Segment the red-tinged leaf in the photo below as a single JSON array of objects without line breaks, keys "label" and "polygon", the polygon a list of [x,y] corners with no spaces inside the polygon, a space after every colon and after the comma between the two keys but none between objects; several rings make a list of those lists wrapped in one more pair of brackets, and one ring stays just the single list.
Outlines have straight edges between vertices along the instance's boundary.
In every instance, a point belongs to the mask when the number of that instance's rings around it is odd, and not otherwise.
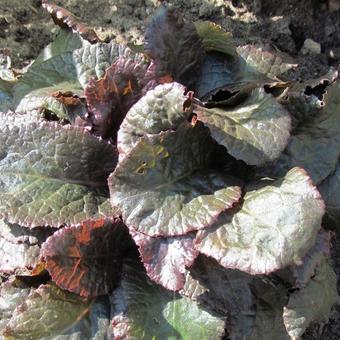
[{"label": "red-tinged leaf", "polygon": [[131,230],[130,233],[138,246],[143,263],[148,275],[152,280],[170,290],[176,291],[183,288],[185,281],[184,275],[186,271],[186,267],[190,267],[198,254],[198,251],[194,249],[194,245],[193,243],[195,236],[194,234],[189,234],[184,236],[164,238],[158,238],[150,237],[138,232]]},{"label": "red-tinged leaf", "polygon": [[89,108],[93,115],[92,117],[95,133],[105,138],[111,137],[115,138],[120,125],[129,109],[142,95],[142,88],[147,84],[150,79],[146,61],[140,56],[134,56],[128,48],[120,51],[120,57],[106,71],[104,77],[98,80],[91,78],[85,89],[85,95]]},{"label": "red-tinged leaf", "polygon": [[179,10],[172,8],[162,8],[154,17],[146,30],[145,39],[145,52],[154,60],[156,67],[156,73],[157,77],[165,79],[170,77],[174,80],[186,86],[191,89],[195,88],[195,83],[200,75],[200,71],[204,49],[200,38],[193,23],[185,22]]},{"label": "red-tinged leaf", "polygon": [[80,21],[81,20],[64,8],[49,2],[48,0],[42,0],[42,7],[46,9],[50,14],[54,22],[58,25],[63,28],[71,28],[73,31],[78,33],[79,35],[93,44],[101,41],[93,29],[90,28],[85,24]]},{"label": "red-tinged leaf", "polygon": [[62,288],[81,295],[82,296],[94,296],[103,295],[109,293],[113,288],[121,267],[121,259],[123,254],[131,244],[128,230],[120,220],[117,219],[113,222],[103,220],[91,221],[91,220],[84,222],[81,226],[63,228],[50,237],[42,246],[41,255],[46,262],[46,268],[57,285]]}]

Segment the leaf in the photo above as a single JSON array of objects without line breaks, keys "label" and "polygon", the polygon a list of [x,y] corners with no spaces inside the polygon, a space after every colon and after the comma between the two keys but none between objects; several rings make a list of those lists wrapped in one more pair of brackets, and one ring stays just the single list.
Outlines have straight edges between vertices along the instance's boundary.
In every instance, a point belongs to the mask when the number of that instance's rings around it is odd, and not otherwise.
[{"label": "leaf", "polygon": [[31,293],[24,301],[20,303],[13,313],[4,331],[4,339],[38,339],[44,337],[51,337],[63,334],[67,329],[88,313],[89,307],[89,302],[82,298],[73,294],[61,290],[52,284],[42,285]]},{"label": "leaf", "polygon": [[280,340],[289,340],[290,338],[286,330],[283,320],[283,309],[288,300],[288,293],[287,288],[280,283],[272,280],[271,278],[261,277],[255,279],[252,285],[252,291],[255,297],[255,303],[256,315],[255,322],[253,326],[251,334],[246,340],[267,340],[271,339]]},{"label": "leaf", "polygon": [[[256,311],[255,300],[251,290],[251,284],[254,278],[248,274],[235,270],[226,269],[221,266],[213,259],[200,255],[189,269],[191,274],[186,278],[192,283],[186,286],[181,293],[190,297],[194,296],[199,304],[212,311],[217,315],[227,317],[227,323],[226,327],[231,339],[246,339],[251,333],[252,328],[255,321]],[[192,282],[196,280],[196,285]]]},{"label": "leaf", "polygon": [[306,287],[291,293],[288,304],[284,309],[283,318],[287,331],[292,339],[297,339],[302,335],[311,322],[327,322],[332,305],[340,303],[340,300],[337,292],[336,279],[336,275],[326,260],[325,260],[319,269],[319,270]]},{"label": "leaf", "polygon": [[251,274],[267,274],[289,265],[301,263],[303,257],[315,242],[316,236],[321,225],[321,221],[324,211],[324,204],[318,191],[312,184],[304,170],[295,167],[281,180],[265,186],[257,190],[247,192],[241,209],[233,215],[228,215],[213,228],[202,232],[197,235],[197,248],[201,253],[214,258],[224,267],[242,270]]},{"label": "leaf", "polygon": [[74,225],[92,217],[95,218],[98,212],[98,206],[106,200],[108,195],[106,178],[115,166],[117,155],[112,146],[92,136],[83,129],[69,126],[63,127],[53,123],[33,123],[25,125],[6,126],[6,121],[0,121],[0,214],[10,222],[29,227],[49,225],[56,227],[63,225]]},{"label": "leaf", "polygon": [[98,80],[90,79],[85,89],[85,96],[90,110],[93,114],[92,118],[95,132],[99,135],[105,138],[111,137],[115,140],[116,134],[119,129],[120,125],[129,109],[142,95],[142,89],[148,80],[147,78],[148,64],[143,57],[134,55],[128,48],[126,51],[122,51],[119,57],[105,72],[104,77]]},{"label": "leaf", "polygon": [[222,108],[216,108],[208,109],[201,107],[197,110],[198,119],[204,123],[210,130],[213,138],[220,144],[226,147],[229,153],[237,159],[241,159],[248,164],[253,165],[260,165],[276,159],[284,149],[289,139],[290,122],[290,118],[288,113],[270,94],[266,94],[263,89],[256,89],[246,101],[232,109],[226,110]]},{"label": "leaf", "polygon": [[296,68],[298,65],[291,60],[285,62],[283,58],[288,59],[288,55],[280,56],[277,51],[273,52],[262,47],[258,47],[251,45],[245,45],[237,47],[237,53],[246,61],[248,68],[252,68],[258,72],[265,75],[273,80],[277,80],[277,76],[278,76],[293,68]]},{"label": "leaf", "polygon": [[222,53],[232,58],[237,58],[237,54],[235,46],[234,46],[232,34],[230,32],[226,32],[223,28],[215,23],[208,21],[200,21],[194,23],[195,27],[200,38],[201,38],[204,49],[207,52],[213,52],[213,51]]},{"label": "leaf", "polygon": [[5,274],[26,275],[30,275],[32,271],[40,262],[39,256],[41,245],[46,239],[49,236],[53,233],[53,229],[43,228],[36,228],[31,230],[21,227],[18,225],[6,223],[6,222],[0,219],[0,272]]},{"label": "leaf", "polygon": [[94,30],[88,27],[69,11],[61,7],[54,4],[48,3],[47,0],[42,0],[42,7],[46,9],[49,12],[53,19],[53,21],[62,27],[67,27],[71,28],[75,32],[76,32],[82,37],[87,40],[91,43],[95,43],[101,41],[97,35]]},{"label": "leaf", "polygon": [[14,310],[19,305],[25,300],[30,293],[32,289],[24,284],[21,280],[13,278],[5,282],[0,285],[0,337],[4,329],[8,322],[11,318]]},{"label": "leaf", "polygon": [[151,282],[139,266],[130,262],[125,264],[122,282],[122,289],[121,296],[116,296],[116,304],[122,304],[119,300],[123,298],[125,301],[125,309],[122,311],[118,310],[112,321],[114,337],[120,339],[182,339],[186,340],[193,339],[200,339],[204,340],[221,338],[224,332],[224,320],[214,316],[203,310],[194,302],[173,292],[169,292],[163,288]]},{"label": "leaf", "polygon": [[340,156],[340,123],[339,119],[340,102],[339,98],[340,88],[340,81],[337,81],[327,88],[324,101],[325,103],[321,113],[316,116],[311,122],[307,120],[291,138],[287,147],[274,166],[269,172],[271,176],[280,176],[288,170],[295,166],[303,167],[309,174],[316,186],[329,175],[333,172]]},{"label": "leaf", "polygon": [[312,248],[305,255],[301,264],[284,268],[281,272],[277,274],[290,284],[294,288],[304,288],[315,275],[315,273],[320,265],[330,256],[330,240],[331,238],[330,233],[322,229],[321,228],[317,236],[316,241]]},{"label": "leaf", "polygon": [[153,18],[147,28],[145,35],[145,52],[154,62],[156,66],[156,74],[158,78],[169,76],[175,81],[182,84],[190,89],[194,89],[195,84],[199,77],[202,59],[204,51],[200,38],[193,23],[184,21],[182,16],[178,9],[172,8],[166,8],[162,7]]},{"label": "leaf", "polygon": [[121,257],[130,245],[128,231],[121,221],[117,219],[113,223],[104,220],[90,221],[85,221],[81,226],[63,228],[50,237],[43,245],[41,251],[41,255],[46,263],[46,268],[49,272],[53,280],[60,287],[83,296],[94,296],[103,295],[109,293],[113,288],[121,267]]},{"label": "leaf", "polygon": [[177,132],[171,131],[163,132],[157,135],[145,135],[125,158],[120,162],[115,171],[109,178],[110,196],[111,204],[121,209],[123,220],[127,226],[149,236],[170,236],[183,235],[191,231],[208,227],[220,213],[230,208],[239,200],[241,192],[238,185],[239,181],[208,169],[211,153],[211,141],[207,130],[199,125],[193,126],[186,124],[178,128]]},{"label": "leaf", "polygon": [[329,216],[337,223],[340,219],[340,163],[339,161],[334,172],[322,182],[319,187],[320,192],[325,202],[326,206],[326,211]]},{"label": "leaf", "polygon": [[92,44],[84,42],[82,47],[74,51],[72,56],[76,67],[77,78],[83,88],[85,88],[89,80],[93,77],[99,79],[103,77],[107,68],[117,59],[122,50],[126,49],[124,46],[118,45],[112,42],[110,43],[102,43]]},{"label": "leaf", "polygon": [[186,271],[186,267],[190,267],[198,254],[198,251],[194,249],[194,245],[193,242],[195,235],[190,234],[182,236],[167,238],[158,238],[150,237],[132,230],[130,232],[135,242],[138,246],[142,261],[150,279],[170,290],[177,291],[183,288],[185,280],[184,275]]},{"label": "leaf", "polygon": [[48,87],[55,86],[61,83],[70,83],[69,87],[74,88],[80,88],[80,85],[77,79],[77,73],[72,54],[74,50],[81,47],[81,42],[78,37],[62,30],[55,41],[44,49],[35,61],[29,68],[27,72],[23,76],[14,86],[13,90],[15,105],[18,106],[23,98],[29,95],[32,91]]},{"label": "leaf", "polygon": [[174,129],[181,123],[187,120],[191,113],[190,109],[191,103],[190,95],[185,95],[185,87],[177,83],[171,83],[167,84],[159,85],[156,88],[150,91],[137,102],[128,112],[124,120],[118,133],[118,142],[117,140],[120,160],[137,144],[141,137],[145,135],[156,134],[170,129]]},{"label": "leaf", "polygon": [[31,112],[37,110],[40,112],[44,110],[53,113],[59,120],[68,120],[74,122],[76,114],[85,116],[86,109],[85,106],[80,99],[73,104],[75,105],[68,105],[55,96],[58,93],[71,93],[75,96],[82,96],[82,90],[79,89],[79,84],[71,82],[63,82],[50,87],[46,87],[34,90],[22,98],[16,108],[16,112]]}]

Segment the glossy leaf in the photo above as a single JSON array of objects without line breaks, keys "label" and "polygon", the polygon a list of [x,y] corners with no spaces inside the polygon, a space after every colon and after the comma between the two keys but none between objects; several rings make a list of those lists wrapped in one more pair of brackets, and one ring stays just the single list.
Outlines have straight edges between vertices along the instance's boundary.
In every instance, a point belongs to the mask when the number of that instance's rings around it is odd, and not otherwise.
[{"label": "glossy leaf", "polygon": [[248,164],[253,165],[260,165],[276,159],[284,149],[289,139],[290,123],[290,118],[288,113],[270,94],[266,94],[263,89],[258,89],[253,91],[252,95],[244,102],[232,109],[214,108],[210,109],[200,108],[197,111],[198,119],[204,123],[210,130],[213,138],[220,144],[226,147],[229,153],[237,159],[241,159]]},{"label": "glossy leaf", "polygon": [[115,166],[116,154],[112,146],[92,136],[82,129],[73,127],[64,127],[51,123],[34,123],[16,126],[6,125],[6,120],[0,122],[0,183],[1,187],[0,198],[0,214],[10,222],[30,227],[46,225],[58,227],[63,224],[70,225],[77,224],[96,215],[98,211],[98,206],[106,200],[108,194],[106,180],[108,175]]},{"label": "glossy leaf", "polygon": [[12,225],[0,219],[0,272],[4,274],[30,275],[32,271],[40,262],[39,256],[42,243],[53,233],[53,230],[49,228],[36,228],[31,230],[14,224]]},{"label": "glossy leaf", "polygon": [[290,296],[288,304],[284,309],[283,317],[286,328],[291,338],[294,339],[301,336],[311,322],[327,322],[332,306],[340,302],[339,295],[338,297],[336,282],[336,276],[333,270],[326,260],[324,261],[315,275],[305,288],[293,292]]},{"label": "glossy leaf", "polygon": [[178,128],[176,132],[172,131],[165,132],[152,136],[144,136],[126,157],[120,162],[115,171],[109,178],[110,196],[111,204],[121,210],[124,221],[128,227],[150,236],[168,236],[183,235],[191,231],[202,229],[209,226],[220,213],[232,207],[240,198],[240,192],[239,181],[208,169],[211,153],[211,141],[207,130],[199,125],[193,126],[186,124]]},{"label": "glossy leaf", "polygon": [[96,296],[109,293],[115,285],[120,271],[121,263],[121,258],[128,247],[131,245],[128,231],[121,221],[117,219],[113,223],[104,220],[92,221],[86,221],[80,226],[63,228],[50,237],[42,246],[41,255],[46,263],[46,268],[49,272],[53,280],[60,287],[83,296]]},{"label": "glossy leaf", "polygon": [[267,274],[288,265],[301,263],[303,257],[315,242],[317,233],[321,225],[321,221],[324,211],[324,204],[318,191],[312,184],[307,174],[301,168],[294,168],[281,180],[265,186],[257,190],[247,192],[241,209],[233,215],[227,215],[224,220],[219,221],[213,229],[204,231],[197,235],[197,249],[202,253],[215,258],[224,267],[237,269],[254,274]]},{"label": "glossy leaf", "polygon": [[118,147],[120,160],[135,146],[141,137],[147,134],[157,134],[163,131],[176,128],[181,123],[188,119],[191,113],[190,109],[191,103],[190,95],[184,95],[185,87],[177,83],[159,85],[154,89],[150,91],[135,104],[128,112],[122,124],[118,134]]},{"label": "glossy leaf", "polygon": [[95,132],[99,135],[105,138],[110,137],[115,137],[121,123],[130,107],[142,96],[142,89],[146,84],[149,79],[147,79],[148,64],[142,56],[135,55],[128,49],[120,51],[120,55],[113,65],[106,70],[104,77],[98,80],[90,79],[85,89],[85,96],[90,110],[93,114],[92,118]]},{"label": "glossy leaf", "polygon": [[131,263],[125,263],[122,282],[122,290],[120,296],[116,294],[115,304],[120,306],[123,298],[126,307],[122,310],[116,309],[118,313],[114,317],[112,321],[114,338],[143,339],[200,339],[204,340],[220,338],[224,332],[224,319],[216,317],[203,310],[194,302],[173,292],[169,292],[163,288],[151,282],[140,267]]},{"label": "glossy leaf", "polygon": [[198,252],[194,247],[193,242],[195,235],[190,234],[183,236],[163,238],[158,238],[150,237],[132,230],[130,232],[135,242],[138,246],[142,261],[150,279],[170,290],[177,291],[183,288],[185,280],[184,275],[186,271],[186,267],[190,267],[198,254]]},{"label": "glossy leaf", "polygon": [[175,81],[187,86],[189,89],[193,89],[200,73],[201,64],[204,51],[200,38],[193,23],[184,21],[182,16],[178,9],[172,8],[164,8],[163,6],[153,18],[147,28],[145,35],[145,53],[153,59],[156,66],[156,74],[159,78],[169,76]]}]

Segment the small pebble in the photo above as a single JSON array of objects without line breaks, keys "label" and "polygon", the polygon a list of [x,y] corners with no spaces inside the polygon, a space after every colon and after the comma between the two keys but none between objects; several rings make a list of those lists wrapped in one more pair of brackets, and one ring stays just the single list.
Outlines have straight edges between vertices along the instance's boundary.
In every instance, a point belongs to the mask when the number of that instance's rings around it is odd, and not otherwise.
[{"label": "small pebble", "polygon": [[303,54],[320,54],[321,52],[321,45],[313,40],[308,38],[308,39],[305,40],[303,45],[301,51]]}]

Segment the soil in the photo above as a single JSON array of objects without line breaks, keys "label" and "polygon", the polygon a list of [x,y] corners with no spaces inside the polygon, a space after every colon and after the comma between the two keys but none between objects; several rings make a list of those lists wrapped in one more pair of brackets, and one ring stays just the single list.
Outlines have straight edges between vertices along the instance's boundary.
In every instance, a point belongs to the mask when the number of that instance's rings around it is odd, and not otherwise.
[{"label": "soil", "polygon": [[[185,18],[195,21],[200,20],[208,20],[216,22],[233,34],[237,45],[248,43],[264,45],[268,44],[277,49],[290,55],[300,66],[293,76],[297,80],[314,78],[326,74],[330,66],[338,67],[340,59],[340,0],[185,0],[175,0],[169,2],[180,8]],[[6,55],[10,55],[13,67],[22,68],[28,65],[53,38],[57,30],[48,13],[41,9],[41,0],[0,0],[0,64]],[[153,0],[65,0],[53,2],[66,8],[96,30],[97,34],[105,40],[115,39],[119,43],[124,42],[141,43],[147,20],[163,1]],[[318,339],[333,340],[340,339],[340,307],[336,306],[333,310],[329,323],[323,328],[316,325],[309,328],[303,339]],[[334,234],[332,253],[334,267],[339,278],[340,270],[340,233]],[[303,46],[306,39],[312,39],[321,51],[305,51]]]}]

